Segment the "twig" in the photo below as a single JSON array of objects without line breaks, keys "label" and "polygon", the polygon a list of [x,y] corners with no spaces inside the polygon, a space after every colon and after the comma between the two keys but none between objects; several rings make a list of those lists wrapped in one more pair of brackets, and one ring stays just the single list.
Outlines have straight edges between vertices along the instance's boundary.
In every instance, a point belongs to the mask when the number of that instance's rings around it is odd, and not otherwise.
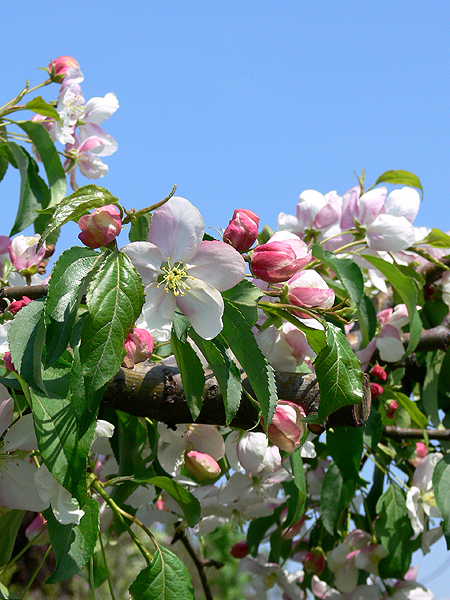
[{"label": "twig", "polygon": [[[424,435],[424,430],[421,429],[412,429],[393,426],[383,426],[383,435],[390,438],[397,439],[423,439]],[[425,430],[426,434],[429,439],[442,440],[450,440],[450,429],[438,429],[436,430]]]}]

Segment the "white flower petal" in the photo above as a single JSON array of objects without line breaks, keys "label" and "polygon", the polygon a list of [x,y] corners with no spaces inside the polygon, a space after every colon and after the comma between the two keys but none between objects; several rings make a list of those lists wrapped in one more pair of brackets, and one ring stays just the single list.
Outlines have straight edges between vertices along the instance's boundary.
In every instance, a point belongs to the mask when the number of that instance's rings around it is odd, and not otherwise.
[{"label": "white flower petal", "polygon": [[0,460],[0,504],[13,509],[34,511],[40,512],[48,507],[49,502],[41,499],[34,481],[34,476],[38,469],[32,464],[25,460],[16,459],[15,457],[8,457]]},{"label": "white flower petal", "polygon": [[404,187],[402,188],[393,190],[386,199],[385,207],[386,213],[395,216],[404,216],[411,224],[414,220],[420,207],[420,196],[416,189],[409,187]]},{"label": "white flower petal", "polygon": [[157,281],[158,276],[163,273],[160,267],[164,259],[163,259],[160,251],[155,245],[148,242],[141,241],[139,242],[133,242],[123,247],[121,251],[129,257],[142,279],[145,286]]},{"label": "white flower petal", "polygon": [[415,240],[415,233],[414,228],[410,222],[403,216],[394,216],[387,214],[382,214],[377,216],[375,220],[367,227],[366,234],[369,247],[376,250],[395,251],[405,250],[413,244]]},{"label": "white flower petal", "polygon": [[85,110],[83,120],[85,123],[89,123],[99,125],[109,118],[119,107],[119,103],[116,96],[112,91],[103,97],[93,97],[86,102],[84,109]]},{"label": "white flower petal", "polygon": [[176,296],[176,304],[183,313],[188,318],[197,334],[203,338],[208,340],[217,336],[223,328],[222,317],[224,308],[223,299],[219,291],[205,282],[197,279],[188,282],[190,289],[182,296]]},{"label": "white flower petal", "polygon": [[153,338],[160,339],[166,335],[167,331],[170,331],[176,306],[176,301],[175,296],[171,293],[166,292],[163,286],[157,287],[157,283],[152,283],[145,289],[145,302],[143,308],[143,315],[147,324],[147,328]]},{"label": "white flower petal", "polygon": [[4,386],[0,384],[0,436],[8,428],[12,421],[14,408],[14,400],[10,397],[8,392]]},{"label": "white flower petal", "polygon": [[10,452],[18,449],[23,450],[38,450],[37,442],[33,422],[33,417],[31,413],[20,418],[13,424],[4,437],[4,450]]},{"label": "white flower petal", "polygon": [[246,271],[246,264],[243,258],[231,245],[218,241],[203,241],[187,266],[188,274],[198,279],[205,281],[210,285],[220,291],[224,291],[229,289],[238,283],[245,277]]}]

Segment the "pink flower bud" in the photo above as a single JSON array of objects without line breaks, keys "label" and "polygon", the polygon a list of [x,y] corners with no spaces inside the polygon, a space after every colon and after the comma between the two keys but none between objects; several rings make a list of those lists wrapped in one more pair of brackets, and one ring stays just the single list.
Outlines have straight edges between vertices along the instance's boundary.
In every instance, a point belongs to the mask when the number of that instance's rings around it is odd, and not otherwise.
[{"label": "pink flower bud", "polygon": [[297,273],[287,281],[288,291],[287,296],[290,303],[295,305],[302,306],[309,308],[316,307],[326,309],[333,307],[335,294],[333,290],[329,288],[324,279],[314,270],[308,269]]},{"label": "pink flower bud", "polygon": [[249,549],[248,545],[246,541],[242,541],[237,543],[231,548],[230,553],[234,558],[238,558],[239,559],[243,558],[249,554]]},{"label": "pink flower bud", "polygon": [[284,231],[276,233],[267,243],[257,247],[253,253],[251,261],[251,268],[253,273],[257,278],[267,282],[274,283],[286,281],[310,262],[311,256],[305,243],[297,235]]},{"label": "pink flower bud", "polygon": [[385,380],[386,382],[387,376],[386,372],[380,365],[377,365],[373,366],[370,372],[370,374],[384,382]]},{"label": "pink flower bud", "polygon": [[37,513],[35,518],[25,530],[25,535],[30,543],[41,531],[47,530],[39,536],[33,544],[40,547],[49,543],[49,535],[47,529],[47,522],[41,513]]},{"label": "pink flower bud", "polygon": [[325,557],[322,551],[318,549],[311,551],[307,552],[302,562],[307,573],[312,573],[320,576],[324,569],[325,565]]},{"label": "pink flower bud", "polygon": [[399,406],[397,402],[394,400],[388,400],[386,404],[386,412],[388,419],[392,419],[393,418],[395,413]]},{"label": "pink flower bud", "polygon": [[24,297],[22,299],[11,302],[9,306],[8,307],[9,312],[14,315],[22,308],[32,302],[32,300],[26,296],[22,296]]},{"label": "pink flower bud", "polygon": [[416,445],[416,456],[419,460],[420,459],[424,458],[427,454],[427,447],[424,443],[420,442],[417,442]]},{"label": "pink flower bud", "polygon": [[270,441],[279,448],[284,451],[291,452],[301,445],[301,439],[307,430],[306,425],[302,420],[306,415],[302,407],[292,402],[280,400],[277,405],[274,416],[268,428],[267,434]]},{"label": "pink flower bud", "polygon": [[238,252],[243,252],[247,250],[252,246],[256,239],[258,234],[259,218],[256,214],[249,210],[243,209],[234,210],[233,216],[223,234],[223,242],[229,242]]},{"label": "pink flower bud", "polygon": [[84,215],[79,219],[78,224],[82,231],[78,236],[81,242],[87,246],[93,249],[105,246],[114,240],[121,230],[122,224],[119,211],[113,204],[95,209],[92,214]]},{"label": "pink flower bud", "polygon": [[372,383],[370,387],[371,389],[372,399],[375,400],[379,395],[383,393],[383,388],[380,384],[376,383]]},{"label": "pink flower bud", "polygon": [[16,370],[11,358],[11,352],[7,351],[4,355],[3,359],[5,368],[9,371],[13,371],[17,373],[17,370]]},{"label": "pink flower bud", "polygon": [[67,71],[71,68],[75,68],[79,69],[79,65],[78,61],[74,58],[69,56],[61,56],[56,59],[50,62],[48,66],[48,70],[52,73],[52,69],[54,69],[54,74],[57,75],[61,75],[61,74],[65,75]]},{"label": "pink flower bud", "polygon": [[185,466],[190,473],[198,480],[201,481],[205,479],[215,479],[220,475],[221,469],[218,463],[208,454],[192,450],[192,451],[185,453]]},{"label": "pink flower bud", "polygon": [[36,249],[41,235],[37,234],[34,237],[19,235],[12,240],[9,250],[11,261],[15,269],[23,275],[31,275],[35,273],[37,267],[44,257],[45,253],[45,247],[42,245],[38,252]]},{"label": "pink flower bud", "polygon": [[136,363],[142,362],[151,357],[153,351],[154,343],[153,338],[147,330],[143,329],[135,328],[132,333],[128,334],[125,345],[126,354],[121,365],[127,368],[133,368]]}]

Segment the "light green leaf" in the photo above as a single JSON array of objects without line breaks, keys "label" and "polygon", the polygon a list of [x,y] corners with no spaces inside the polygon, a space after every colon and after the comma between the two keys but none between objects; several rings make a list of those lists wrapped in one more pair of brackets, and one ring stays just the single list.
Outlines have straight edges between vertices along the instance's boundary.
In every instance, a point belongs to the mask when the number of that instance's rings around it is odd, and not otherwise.
[{"label": "light green leaf", "polygon": [[437,506],[444,520],[443,530],[447,545],[447,550],[450,550],[450,454],[446,454],[436,465],[433,473],[432,482]]},{"label": "light green leaf", "polygon": [[47,299],[45,307],[45,315],[47,327],[46,336],[46,352],[45,363],[47,367],[53,364],[61,355],[68,346],[76,319],[79,306],[83,296],[98,267],[98,263],[104,256],[97,251],[80,247],[72,247],[61,254],[52,271],[52,276],[49,283]]},{"label": "light green leaf", "polygon": [[41,115],[50,117],[56,119],[58,122],[60,119],[60,115],[53,106],[45,101],[41,96],[38,96],[26,103],[25,108],[31,111]]},{"label": "light green leaf", "polygon": [[410,186],[420,189],[423,199],[423,189],[420,181],[418,177],[412,173],[407,171],[401,170],[391,170],[386,172],[379,176],[374,185],[377,185],[381,183],[387,183]]},{"label": "light green leaf", "polygon": [[344,334],[334,325],[327,323],[326,330],[326,338],[327,344],[317,357],[314,363],[320,390],[320,400],[318,412],[318,419],[323,422],[326,417],[343,406],[360,403],[363,397],[363,376],[358,359],[350,348]]},{"label": "light green leaf", "polygon": [[68,579],[80,571],[93,554],[98,536],[99,524],[99,503],[90,497],[83,507],[85,513],[78,525],[71,524],[62,526],[55,518],[51,509],[47,509],[44,514],[48,522],[49,536],[56,559],[56,568],[47,580],[46,584],[57,583]]},{"label": "light green leaf", "polygon": [[199,522],[201,515],[201,509],[199,501],[186,489],[180,484],[172,479],[164,476],[156,476],[142,481],[138,481],[138,483],[151,484],[164,490],[175,500],[182,510],[189,527],[193,527]]},{"label": "light green leaf", "polygon": [[391,483],[378,501],[376,507],[378,518],[375,522],[375,527],[378,537],[389,554],[379,562],[379,573],[382,578],[402,578],[410,566],[413,548],[411,542],[413,531],[406,506],[406,494],[399,486]]},{"label": "light green leaf", "polygon": [[8,339],[12,360],[19,374],[31,387],[46,390],[42,379],[41,360],[45,338],[44,312],[45,304],[45,298],[35,300],[20,310],[15,317],[10,326],[8,332]]},{"label": "light green leaf", "polygon": [[189,571],[181,560],[171,552],[162,546],[158,546],[150,565],[140,572],[138,576],[129,589],[129,591],[133,600],[195,600]]},{"label": "light green leaf", "polygon": [[430,246],[439,248],[450,249],[450,236],[444,233],[440,230],[434,227],[422,241]]},{"label": "light green leaf", "polygon": [[128,237],[130,242],[139,241],[148,241],[149,228],[152,216],[150,212],[138,216],[133,220],[131,221],[129,233]]},{"label": "light green leaf", "polygon": [[28,121],[16,123],[29,135],[41,158],[46,172],[51,197],[49,205],[42,207],[48,209],[53,207],[63,199],[66,193],[67,185],[66,176],[59,155],[49,134],[42,123]]},{"label": "light green leaf", "polygon": [[427,427],[428,423],[428,419],[419,409],[414,401],[413,401],[404,394],[400,392],[391,392],[388,390],[384,390],[384,396],[386,399],[391,398],[398,402],[398,404],[404,408],[407,411],[411,418],[418,427],[423,429]]},{"label": "light green leaf", "polygon": [[[42,234],[39,243],[39,247],[43,244],[46,238],[55,230],[71,220],[78,221],[79,218],[90,210],[111,204],[117,204],[119,200],[106,189],[93,184],[89,184],[79,188],[76,192],[65,198],[54,208],[53,216]],[[44,211],[51,213],[51,208]]]},{"label": "light green leaf", "polygon": [[228,290],[222,292],[222,296],[234,305],[241,312],[249,326],[252,327],[255,325],[258,315],[257,310],[258,301],[264,294],[262,290],[245,279],[236,285]]}]

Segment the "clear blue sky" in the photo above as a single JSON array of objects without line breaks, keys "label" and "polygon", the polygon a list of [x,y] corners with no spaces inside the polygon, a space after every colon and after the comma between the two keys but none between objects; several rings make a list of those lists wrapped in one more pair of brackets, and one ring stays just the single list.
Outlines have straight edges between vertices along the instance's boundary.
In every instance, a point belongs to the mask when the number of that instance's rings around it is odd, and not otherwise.
[{"label": "clear blue sky", "polygon": [[[300,192],[311,187],[324,193],[336,189],[340,195],[357,182],[353,174],[365,167],[369,186],[384,170],[406,169],[420,176],[424,190],[424,201],[415,224],[450,230],[449,172],[450,162],[450,51],[450,2],[412,1],[343,2],[294,0],[210,2],[204,1],[127,2],[78,0],[75,4],[47,0],[43,3],[26,2],[19,11],[14,3],[5,3],[1,10],[3,59],[0,64],[1,104],[19,91],[27,76],[33,86],[44,77],[36,69],[62,54],[76,57],[86,78],[82,86],[86,98],[115,91],[121,107],[103,127],[119,142],[119,151],[105,160],[111,171],[99,184],[108,188],[127,207],[141,208],[164,198],[176,182],[179,193],[200,208],[207,226],[225,227],[235,208],[248,208],[260,214],[262,223],[275,227],[278,211],[293,213]],[[19,192],[18,173],[11,171],[0,186],[0,204],[3,216],[1,234],[8,234],[14,219],[13,209]],[[449,597],[448,575],[429,583],[437,597]],[[61,249],[77,242],[75,225],[61,242]],[[442,545],[427,571],[430,572],[446,559]],[[45,92],[47,99],[57,97],[57,85]]]}]

